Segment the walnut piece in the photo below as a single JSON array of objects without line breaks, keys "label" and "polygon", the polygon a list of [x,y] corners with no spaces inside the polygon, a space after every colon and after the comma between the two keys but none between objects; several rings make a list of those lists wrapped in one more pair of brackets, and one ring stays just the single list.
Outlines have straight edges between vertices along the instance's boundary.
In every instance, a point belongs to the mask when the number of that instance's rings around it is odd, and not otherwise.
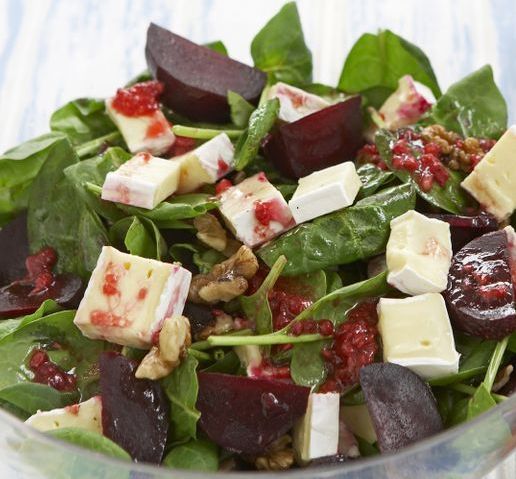
[{"label": "walnut piece", "polygon": [[183,316],[174,316],[165,320],[162,329],[159,334],[158,346],[153,346],[149,352],[143,359],[138,368],[135,374],[136,378],[145,378],[155,380],[165,377],[173,371],[179,364],[191,342],[190,324],[188,319]]},{"label": "walnut piece", "polygon": [[226,249],[227,243],[227,233],[214,215],[208,213],[197,217],[193,221],[194,227],[198,230],[196,235],[199,240],[208,246],[222,253]]},{"label": "walnut piece", "polygon": [[196,303],[204,303],[213,304],[220,301],[227,302],[244,293],[248,287],[248,280],[252,278],[256,273],[258,269],[258,262],[252,250],[246,246],[241,246],[236,253],[222,263],[216,264],[208,274],[200,274],[195,276],[192,280],[189,293],[189,300]]},{"label": "walnut piece", "polygon": [[235,329],[234,319],[228,314],[221,310],[217,312],[216,318],[213,324],[208,325],[195,335],[195,340],[203,340],[212,335],[221,335],[229,332]]},{"label": "walnut piece", "polygon": [[255,467],[259,470],[265,470],[276,471],[289,469],[294,463],[294,450],[290,447],[293,439],[288,435],[284,435],[275,441],[270,445],[266,454],[255,459]]}]

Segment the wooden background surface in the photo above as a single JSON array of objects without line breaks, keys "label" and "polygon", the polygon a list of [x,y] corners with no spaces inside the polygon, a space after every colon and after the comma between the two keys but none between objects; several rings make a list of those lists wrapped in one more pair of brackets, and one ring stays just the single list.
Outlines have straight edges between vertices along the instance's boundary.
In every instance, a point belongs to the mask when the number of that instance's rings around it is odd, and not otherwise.
[{"label": "wooden background surface", "polygon": [[[130,78],[145,68],[143,49],[148,22],[153,21],[195,41],[203,42],[220,39],[224,41],[232,57],[250,62],[249,45],[254,34],[280,7],[282,0],[0,0],[0,151],[46,131],[50,114],[61,104],[75,97],[110,95]],[[373,32],[380,28],[389,28],[420,46],[430,58],[443,89],[466,74],[486,63],[493,64],[496,79],[507,99],[512,120],[516,121],[516,0],[297,0],[307,41],[314,55],[315,80],[331,84],[336,83],[346,55],[354,41],[365,31]],[[514,455],[504,468],[489,478],[516,479],[516,459]]]}]

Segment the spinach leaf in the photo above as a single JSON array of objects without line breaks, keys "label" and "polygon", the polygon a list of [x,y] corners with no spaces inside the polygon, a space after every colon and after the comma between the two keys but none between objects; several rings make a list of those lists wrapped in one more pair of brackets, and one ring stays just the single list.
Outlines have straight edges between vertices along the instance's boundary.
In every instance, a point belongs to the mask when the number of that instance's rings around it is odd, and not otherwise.
[{"label": "spinach leaf", "polygon": [[343,284],[342,279],[339,274],[335,271],[327,271],[326,274],[326,279],[327,289],[326,294],[328,294],[337,290],[343,287]]},{"label": "spinach leaf", "polygon": [[477,389],[475,393],[468,403],[466,419],[469,420],[494,407],[496,404],[495,400],[492,397],[489,390],[488,390],[483,382]]},{"label": "spinach leaf", "polygon": [[269,294],[281,274],[286,262],[285,256],[280,256],[276,261],[265,279],[257,291],[253,294],[249,296],[240,296],[240,303],[243,311],[247,318],[255,322],[256,326],[256,330],[258,334],[267,334],[273,332],[273,319],[268,297]]},{"label": "spinach leaf", "polygon": [[189,354],[174,371],[168,377],[163,380],[162,384],[166,394],[171,403],[171,411],[170,415],[171,427],[168,439],[174,443],[181,443],[192,439],[196,439],[197,431],[197,422],[200,416],[200,412],[195,407],[197,401],[198,389],[198,381],[196,371],[199,361]]},{"label": "spinach leaf", "polygon": [[106,437],[95,432],[79,428],[62,428],[46,432],[46,434],[53,437],[102,454],[113,457],[129,461],[131,460],[130,455],[118,445]]},{"label": "spinach leaf", "polygon": [[241,366],[240,360],[235,351],[230,351],[211,365],[202,371],[209,372],[214,372],[230,374],[236,375]]},{"label": "spinach leaf", "polygon": [[52,114],[50,121],[50,130],[65,133],[73,145],[79,145],[105,135],[117,129],[105,111],[105,102],[103,99],[81,98],[72,101],[60,108]]},{"label": "spinach leaf", "polygon": [[306,273],[336,265],[350,263],[377,255],[384,251],[390,231],[390,220],[415,207],[415,189],[409,184],[387,189],[360,201],[353,206],[316,219],[311,223],[302,224],[261,248],[257,253],[265,263],[270,266],[282,255],[286,256],[288,261],[283,274],[292,275]]},{"label": "spinach leaf", "polygon": [[255,109],[254,105],[251,104],[245,100],[242,96],[237,93],[232,91],[228,91],[227,95],[228,103],[230,107],[231,117],[232,123],[241,128],[248,126],[249,119],[252,113]]},{"label": "spinach leaf", "polygon": [[126,83],[124,86],[126,88],[134,85],[134,84],[152,80],[153,78],[151,74],[148,70],[149,69],[145,69]]},{"label": "spinach leaf", "polygon": [[279,81],[294,84],[310,83],[312,79],[312,55],[305,42],[298,11],[295,2],[291,2],[284,5],[278,13],[260,30],[251,43],[251,53],[255,66],[268,73],[270,84]]},{"label": "spinach leaf", "polygon": [[228,52],[226,47],[224,43],[222,41],[218,40],[217,41],[209,42],[210,43],[205,43],[204,46],[225,56],[228,56]]},{"label": "spinach leaf", "polygon": [[123,244],[130,254],[152,259],[163,260],[167,255],[167,245],[159,230],[153,222],[146,218],[140,218],[134,216],[125,218],[119,221],[112,226],[109,232],[112,243],[118,244]]},{"label": "spinach leaf", "polygon": [[56,132],[42,135],[19,145],[5,152],[0,158],[0,227],[12,219],[18,213],[27,207],[30,189],[32,182],[45,162],[53,153],[55,146],[66,138],[64,134]]},{"label": "spinach leaf", "polygon": [[516,353],[516,333],[514,333],[509,337],[508,346],[508,350],[514,353]]},{"label": "spinach leaf", "polygon": [[450,177],[443,188],[435,182],[429,192],[422,190],[407,170],[394,169],[392,166],[392,152],[391,148],[395,140],[394,135],[386,130],[380,130],[375,137],[376,144],[379,152],[383,160],[392,171],[397,178],[404,183],[411,184],[416,190],[419,196],[429,203],[454,214],[463,214],[466,208],[471,205],[471,200],[469,196],[461,186],[461,182],[465,178],[458,172],[447,169]]},{"label": "spinach leaf", "polygon": [[434,121],[442,125],[447,129],[455,131],[465,137],[486,137],[498,139],[507,129],[508,116],[506,103],[494,80],[491,66],[486,65],[449,87],[447,91],[437,102],[432,109],[431,116]]},{"label": "spinach leaf", "polygon": [[[356,304],[363,299],[385,295],[390,289],[387,283],[387,274],[383,273],[368,280],[341,288],[321,298],[299,315],[294,321],[298,321],[306,319],[329,319],[336,325],[346,321],[347,312]],[[322,340],[310,343],[294,344],[291,365],[291,372],[292,378],[296,384],[312,387],[322,384],[326,377],[325,363],[321,355],[321,351],[325,345],[329,343],[329,340]]]},{"label": "spinach leaf", "polygon": [[196,440],[192,440],[184,444],[175,447],[164,457],[163,466],[177,469],[193,470],[204,471],[217,471],[219,466],[219,458],[218,447],[213,443],[206,439],[200,439]]},{"label": "spinach leaf", "polygon": [[376,34],[367,33],[362,35],[353,46],[345,62],[338,84],[339,89],[348,93],[361,93],[373,107],[379,108],[388,96],[397,89],[399,79],[406,74],[410,75],[417,81],[429,87],[437,98],[441,95],[441,91],[429,60],[422,50],[389,30],[384,30]]},{"label": "spinach leaf", "polygon": [[303,85],[303,90],[321,97],[330,103],[336,103],[342,101],[346,98],[345,94],[334,87],[319,83],[311,83],[313,84]]},{"label": "spinach leaf", "polygon": [[267,101],[256,109],[249,117],[248,127],[244,134],[239,139],[235,148],[235,168],[240,171],[248,165],[257,155],[261,142],[272,128],[279,114],[279,100],[275,98]]},{"label": "spinach leaf", "polygon": [[78,396],[74,393],[61,392],[47,385],[26,382],[11,385],[0,390],[0,405],[4,406],[7,403],[23,413],[20,417],[23,421],[40,410],[46,411],[58,408],[62,408],[73,403],[77,402]]},{"label": "spinach leaf", "polygon": [[214,265],[228,259],[222,253],[211,248],[207,248],[204,246],[197,243],[176,243],[170,247],[169,253],[174,260],[180,262],[184,265],[195,265],[201,274],[206,274],[212,269]]},{"label": "spinach leaf", "polygon": [[27,221],[30,249],[35,252],[45,246],[52,246],[58,253],[57,271],[62,272],[69,272],[87,278],[95,266],[102,246],[109,243],[106,230],[97,214],[77,195],[73,186],[64,175],[63,171],[66,167],[79,161],[68,139],[63,139],[55,144],[50,153],[47,160],[34,181],[31,190],[28,207],[28,217]]},{"label": "spinach leaf", "polygon": [[383,187],[395,181],[396,179],[395,175],[391,172],[382,170],[374,165],[370,164],[364,164],[357,169],[357,173],[359,176],[362,183],[361,191],[359,191],[358,198],[365,198],[375,193]]}]

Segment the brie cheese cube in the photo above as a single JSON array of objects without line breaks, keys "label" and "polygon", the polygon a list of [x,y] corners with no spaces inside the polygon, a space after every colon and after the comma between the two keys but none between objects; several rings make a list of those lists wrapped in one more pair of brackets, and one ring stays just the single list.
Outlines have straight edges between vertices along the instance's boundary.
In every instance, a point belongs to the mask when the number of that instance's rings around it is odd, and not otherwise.
[{"label": "brie cheese cube", "polygon": [[234,167],[234,147],[226,133],[221,133],[192,151],[171,160],[180,162],[181,166],[181,171],[178,190],[178,193],[186,193],[191,192],[206,184],[212,184],[232,171]]},{"label": "brie cheese cube", "polygon": [[288,205],[281,194],[267,179],[264,173],[259,173],[228,189],[221,194],[219,209],[227,225],[239,240],[251,249],[271,239],[293,227],[295,223]]},{"label": "brie cheese cube", "polygon": [[112,99],[106,100],[106,111],[121,133],[128,148],[131,153],[135,153],[147,151],[154,155],[162,154],[168,151],[175,141],[175,136],[171,130],[168,122],[163,113],[159,110],[147,115],[133,117],[124,115],[112,107]]},{"label": "brie cheese cube", "polygon": [[408,368],[425,379],[458,373],[459,355],[455,349],[454,339],[450,321],[443,297],[435,292],[422,295],[401,299],[395,299],[381,298],[378,305],[379,323],[379,330],[382,337],[384,361],[398,364]]},{"label": "brie cheese cube", "polygon": [[286,122],[293,122],[327,107],[330,106],[330,103],[318,96],[305,91],[282,82],[278,82],[269,89],[266,95],[268,100],[278,98],[280,104],[280,108],[278,118]]},{"label": "brie cheese cube", "polygon": [[102,434],[102,418],[101,420],[102,409],[101,396],[96,396],[84,402],[62,408],[46,411],[39,411],[27,419],[25,423],[40,431],[49,431],[57,429],[73,427],[74,428],[79,428]]},{"label": "brie cheese cube", "polygon": [[449,224],[440,220],[427,217],[415,211],[411,210],[391,221],[391,231],[386,250],[386,260],[388,272],[388,283],[406,294],[415,295],[432,292],[441,292],[446,288],[449,269],[451,264],[452,252],[451,237]]},{"label": "brie cheese cube", "polygon": [[177,264],[166,263],[120,252],[112,247],[104,246],[101,253],[75,317],[74,322],[84,335],[92,339],[102,339],[116,344],[145,349],[152,347],[154,336],[159,333],[166,318],[182,314],[188,293],[192,274]]},{"label": "brie cheese cube", "polygon": [[260,346],[256,345],[243,345],[239,346],[235,346],[234,350],[238,357],[242,365],[246,370],[248,376],[252,377],[257,375],[257,370],[262,362],[262,356]]},{"label": "brie cheese cube", "polygon": [[293,445],[298,461],[302,464],[314,459],[327,456],[336,455],[338,451],[339,435],[339,416],[340,394],[336,393],[312,393],[309,397],[307,408],[305,416],[298,421],[294,428],[293,441]]},{"label": "brie cheese cube", "polygon": [[362,185],[361,181],[352,162],[345,162],[313,173],[303,178],[299,178],[299,185],[289,203],[290,208],[295,221],[299,224],[351,205],[356,197]]},{"label": "brie cheese cube", "polygon": [[466,179],[460,185],[465,189],[481,204],[482,208],[492,214],[500,221],[507,219],[516,209],[516,125],[512,125],[504,134],[493,147],[476,166]]},{"label": "brie cheese cube", "polygon": [[180,165],[173,161],[154,157],[148,153],[139,153],[123,164],[116,171],[107,173],[102,189],[101,199],[149,209],[153,209],[162,201],[175,192],[178,186],[180,175]]}]

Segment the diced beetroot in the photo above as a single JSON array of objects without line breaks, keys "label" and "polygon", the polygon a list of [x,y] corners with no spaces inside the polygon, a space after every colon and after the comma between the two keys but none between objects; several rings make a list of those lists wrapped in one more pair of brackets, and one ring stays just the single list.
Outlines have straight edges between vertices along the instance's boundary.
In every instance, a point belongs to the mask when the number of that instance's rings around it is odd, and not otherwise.
[{"label": "diced beetroot", "polygon": [[278,168],[283,175],[294,178],[303,177],[315,171],[346,161],[353,160],[358,151],[363,144],[361,96],[355,96],[344,101],[321,110],[291,123],[287,123],[282,125],[268,137],[264,145],[265,156]]},{"label": "diced beetroot", "polygon": [[212,441],[231,451],[252,455],[262,453],[270,443],[277,439],[292,428],[296,420],[303,416],[306,410],[309,393],[309,388],[299,386],[282,382],[216,373],[199,372],[198,376],[199,380],[199,392],[197,407],[201,413],[200,426]]},{"label": "diced beetroot", "polygon": [[515,296],[511,272],[511,254],[506,230],[495,231],[475,239],[462,248],[453,258],[449,273],[448,286],[444,294],[453,323],[455,327],[472,335],[488,339],[501,339],[516,330],[516,313]]},{"label": "diced beetroot", "polygon": [[370,416],[377,435],[378,445],[382,453],[396,451],[439,432],[443,429],[442,420],[438,411],[435,399],[428,385],[416,374],[407,368],[391,363],[374,363],[362,368],[360,372],[360,382]]},{"label": "diced beetroot", "polygon": [[0,286],[4,286],[21,277],[25,274],[25,267],[24,262],[29,253],[27,233],[27,217],[25,213],[19,216],[4,227],[0,229],[0,251],[9,253],[7,254],[0,254]]},{"label": "diced beetroot", "polygon": [[204,46],[198,45],[163,28],[151,23],[147,33],[147,40],[145,52],[148,66],[153,76],[164,84],[165,89],[161,99],[164,104],[176,112],[198,121],[223,122],[229,121],[229,106],[227,102],[227,92],[231,90],[239,94],[249,102],[256,104],[266,82],[266,74],[259,70],[229,58]]},{"label": "diced beetroot", "polygon": [[139,364],[115,352],[105,352],[100,357],[100,387],[102,399],[102,423],[104,435],[112,440],[128,452],[136,462],[160,463],[165,449],[169,424],[169,404],[159,382],[143,379],[136,379],[134,374]]},{"label": "diced beetroot", "polygon": [[453,250],[455,253],[472,240],[484,234],[498,230],[498,222],[494,216],[487,214],[482,214],[474,216],[463,216],[448,214],[428,214],[427,216],[441,220],[450,224],[450,228]]}]

